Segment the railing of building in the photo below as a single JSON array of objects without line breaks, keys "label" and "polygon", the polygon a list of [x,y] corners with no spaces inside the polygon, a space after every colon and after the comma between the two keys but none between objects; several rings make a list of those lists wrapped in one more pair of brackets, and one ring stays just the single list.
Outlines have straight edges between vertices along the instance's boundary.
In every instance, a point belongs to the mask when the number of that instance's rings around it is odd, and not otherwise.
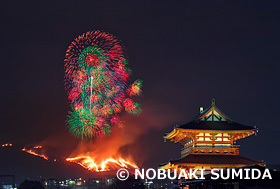
[{"label": "railing of building", "polygon": [[239,153],[239,145],[231,145],[229,146],[201,146],[187,147],[182,149],[181,152],[181,157],[183,157],[189,154],[205,154],[212,155],[210,154],[217,155],[238,155]]}]

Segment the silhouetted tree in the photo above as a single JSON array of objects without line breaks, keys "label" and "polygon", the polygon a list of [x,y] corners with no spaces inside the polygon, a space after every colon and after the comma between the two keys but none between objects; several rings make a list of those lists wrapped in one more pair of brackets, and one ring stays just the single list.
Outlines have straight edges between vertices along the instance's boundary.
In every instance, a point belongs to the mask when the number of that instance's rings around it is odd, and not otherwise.
[{"label": "silhouetted tree", "polygon": [[40,182],[38,181],[34,181],[26,180],[20,184],[19,189],[42,189],[44,188]]},{"label": "silhouetted tree", "polygon": [[129,176],[127,180],[123,181],[119,180],[118,178],[114,178],[113,181],[113,183],[108,187],[111,189],[126,189],[135,188],[140,189],[145,188],[144,185],[144,184],[140,179],[136,179],[132,176]]}]

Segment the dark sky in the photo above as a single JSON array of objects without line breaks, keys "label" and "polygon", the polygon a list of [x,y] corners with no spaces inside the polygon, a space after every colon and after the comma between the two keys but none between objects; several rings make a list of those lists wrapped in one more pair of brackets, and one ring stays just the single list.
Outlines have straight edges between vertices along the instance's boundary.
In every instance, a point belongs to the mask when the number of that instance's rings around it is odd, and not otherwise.
[{"label": "dark sky", "polygon": [[279,146],[279,115],[280,95],[279,80],[280,68],[279,64],[280,38],[280,1],[218,1],[212,2],[176,0],[146,1],[93,1],[22,1],[5,0],[0,2],[0,45],[1,68],[0,79],[1,85],[0,143],[11,142],[20,145],[34,144],[55,136],[64,139],[66,148],[70,149],[69,143],[74,144],[79,142],[68,133],[64,123],[69,106],[63,84],[65,51],[73,39],[89,30],[103,30],[120,38],[126,46],[133,75],[131,81],[138,78],[144,81],[143,96],[137,99],[143,106],[143,114],[136,119],[142,119],[143,133],[136,138],[133,149],[141,149],[139,153],[146,157],[144,166],[155,166],[170,159],[179,157],[180,144],[164,143],[162,137],[165,132],[170,132],[176,124],[181,124],[191,121],[199,112],[199,106],[209,107],[213,96],[216,100],[216,105],[227,115],[237,122],[259,127],[258,135],[241,140],[240,154],[257,160],[263,160],[269,164],[279,164],[280,155]]}]

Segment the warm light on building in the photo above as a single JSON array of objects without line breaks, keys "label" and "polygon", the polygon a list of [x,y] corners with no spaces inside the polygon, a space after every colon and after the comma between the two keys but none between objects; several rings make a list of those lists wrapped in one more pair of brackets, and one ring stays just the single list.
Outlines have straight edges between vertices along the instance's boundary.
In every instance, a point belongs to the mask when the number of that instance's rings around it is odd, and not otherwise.
[{"label": "warm light on building", "polygon": [[193,169],[206,169],[205,173],[209,173],[212,168],[231,168],[257,164],[263,166],[264,163],[253,160],[240,156],[239,155],[239,145],[234,145],[235,141],[249,136],[254,134],[257,132],[257,128],[240,124],[234,121],[227,116],[220,110],[219,110],[215,104],[215,100],[213,98],[212,104],[209,108],[203,111],[200,110],[200,114],[192,121],[186,124],[180,126],[176,126],[171,132],[166,134],[164,138],[176,143],[179,142],[183,145],[181,152],[181,159],[173,160],[167,163],[161,164],[160,167],[164,169],[176,169],[185,168],[186,170]]}]

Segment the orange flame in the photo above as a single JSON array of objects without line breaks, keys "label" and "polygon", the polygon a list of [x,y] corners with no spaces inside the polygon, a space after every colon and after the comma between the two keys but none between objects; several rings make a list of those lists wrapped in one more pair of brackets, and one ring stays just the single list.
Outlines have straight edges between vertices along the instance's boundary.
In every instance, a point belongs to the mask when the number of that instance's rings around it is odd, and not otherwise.
[{"label": "orange flame", "polygon": [[13,145],[10,143],[5,143],[7,144],[2,144],[2,147],[6,147],[11,146]]},{"label": "orange flame", "polygon": [[[50,159],[46,156],[42,154],[39,154],[33,151],[32,150],[32,149],[29,150],[25,148],[23,148],[22,151],[24,151],[30,154],[44,158],[46,160]],[[34,146],[36,147],[32,147],[36,149],[37,147],[38,149],[38,146]]]},{"label": "orange flame", "polygon": [[41,149],[43,147],[41,146],[36,146],[32,148],[38,149]]},{"label": "orange flame", "polygon": [[71,158],[67,158],[66,161],[72,162],[76,163],[85,168],[91,171],[96,172],[105,171],[109,171],[112,167],[112,169],[116,169],[117,167],[130,168],[139,168],[136,164],[123,159],[124,158],[113,159],[115,158],[110,158],[106,159],[100,163],[96,163],[90,156],[76,156],[78,157]]}]

